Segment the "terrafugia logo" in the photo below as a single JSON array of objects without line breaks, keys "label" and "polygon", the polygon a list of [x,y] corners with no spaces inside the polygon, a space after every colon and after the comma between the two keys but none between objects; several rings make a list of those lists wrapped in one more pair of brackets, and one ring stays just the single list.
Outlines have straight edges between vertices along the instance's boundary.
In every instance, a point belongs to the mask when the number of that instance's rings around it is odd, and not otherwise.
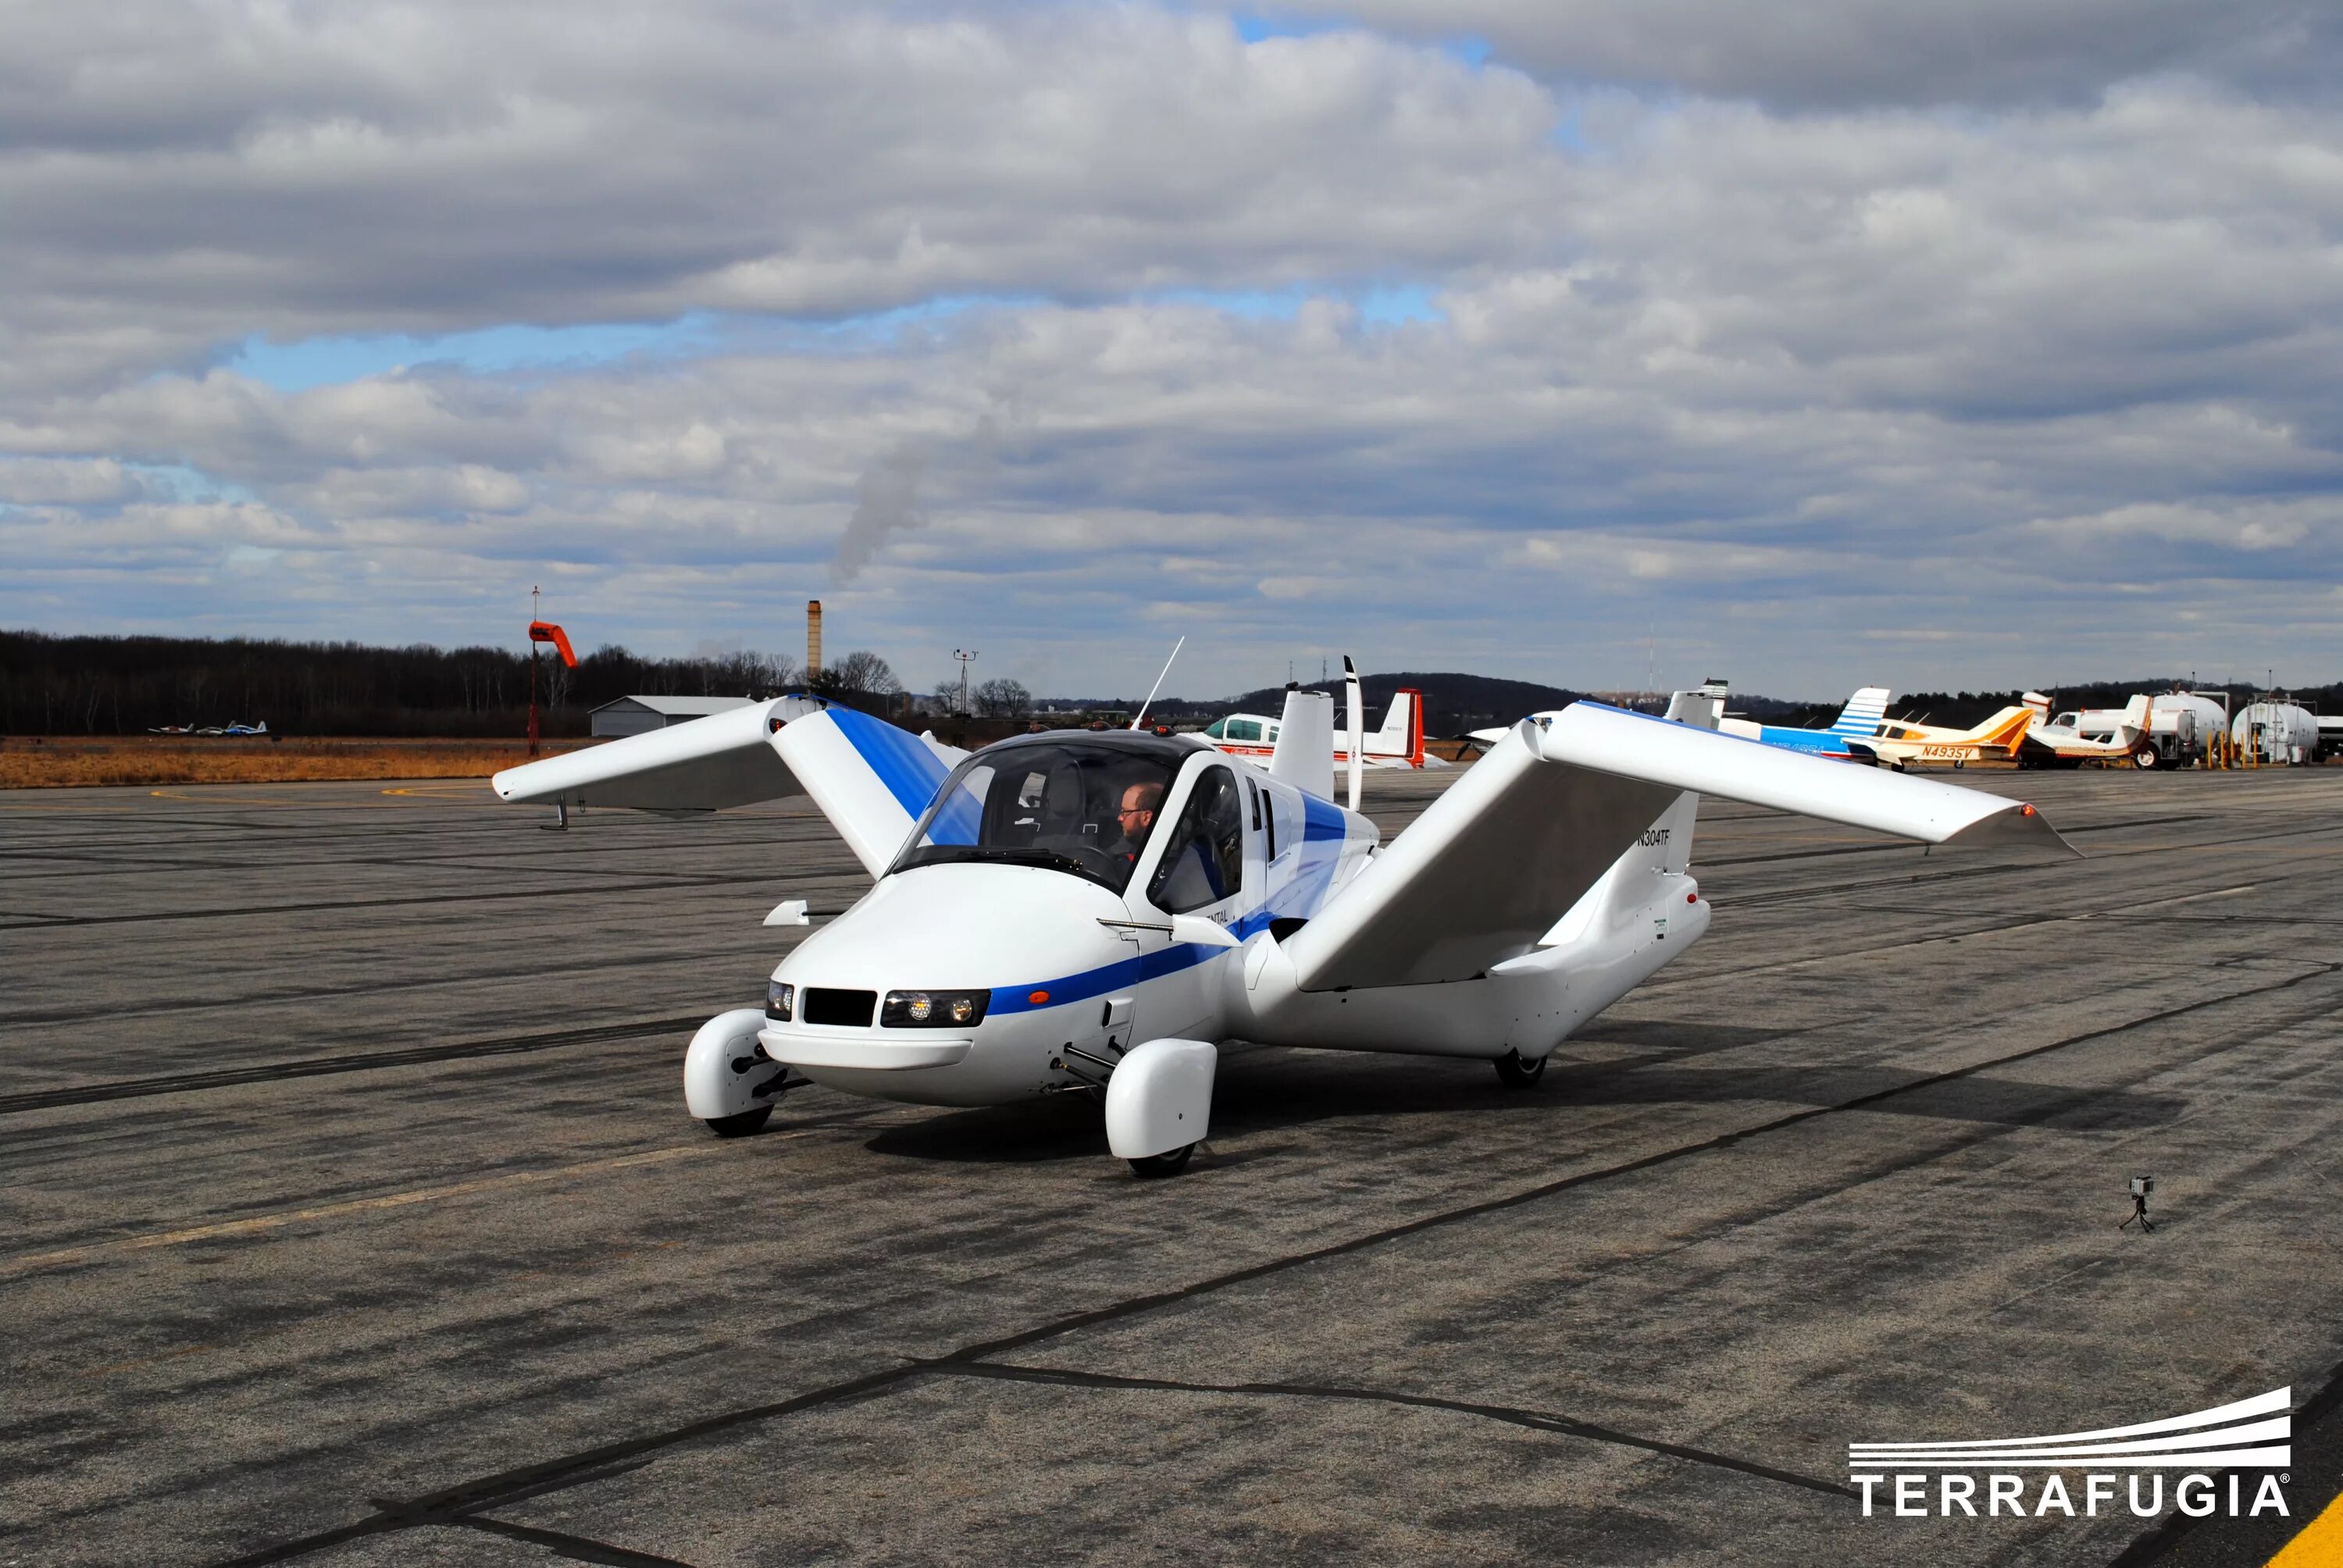
[{"label": "terrafugia logo", "polygon": [[[2172,1504],[2186,1515],[2203,1517],[2221,1507],[2223,1489],[2209,1472],[2227,1471],[2227,1513],[2288,1513],[2277,1473],[2290,1464],[2290,1387],[2198,1412],[2131,1425],[2005,1440],[1849,1443],[1850,1480],[1862,1489],[1862,1514],[1874,1513],[1875,1488],[1888,1486],[1896,1516],[2008,1514],[2030,1518],[2057,1512],[2072,1518],[2078,1511],[2060,1472],[2083,1472],[2081,1512],[2087,1517],[2113,1510],[2119,1472],[2126,1473],[2126,1504],[2136,1517],[2153,1517],[2165,1511],[2166,1471],[2186,1471],[2171,1486]],[[2241,1508],[2241,1472],[2263,1471],[2252,1489],[2250,1505]]]}]

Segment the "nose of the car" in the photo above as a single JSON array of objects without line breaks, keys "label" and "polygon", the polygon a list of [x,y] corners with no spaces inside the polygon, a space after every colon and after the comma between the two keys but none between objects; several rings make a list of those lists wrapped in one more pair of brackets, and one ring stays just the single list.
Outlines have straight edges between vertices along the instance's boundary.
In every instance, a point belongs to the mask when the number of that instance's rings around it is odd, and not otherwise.
[{"label": "nose of the car", "polygon": [[777,978],[804,986],[845,987],[874,990],[1015,988],[1034,986],[1110,961],[1129,950],[1102,921],[1128,919],[1124,901],[1104,887],[1061,871],[1021,866],[950,863],[914,869],[888,876],[853,909],[807,938],[780,967]]}]

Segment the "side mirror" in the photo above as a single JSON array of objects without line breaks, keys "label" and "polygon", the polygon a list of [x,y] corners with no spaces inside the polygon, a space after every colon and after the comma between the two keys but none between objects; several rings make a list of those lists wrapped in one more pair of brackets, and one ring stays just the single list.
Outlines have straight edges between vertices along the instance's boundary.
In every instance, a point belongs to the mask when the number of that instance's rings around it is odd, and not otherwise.
[{"label": "side mirror", "polygon": [[1241,945],[1238,939],[1217,922],[1199,915],[1183,914],[1172,917],[1171,938],[1176,943],[1186,943],[1220,948],[1234,948]]}]

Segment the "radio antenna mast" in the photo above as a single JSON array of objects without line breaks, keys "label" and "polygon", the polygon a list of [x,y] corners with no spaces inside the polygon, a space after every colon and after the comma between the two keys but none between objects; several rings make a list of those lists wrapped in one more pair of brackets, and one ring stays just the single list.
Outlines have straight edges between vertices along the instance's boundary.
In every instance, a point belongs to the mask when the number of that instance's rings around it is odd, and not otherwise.
[{"label": "radio antenna mast", "polygon": [[1130,728],[1133,732],[1141,729],[1148,709],[1151,705],[1179,653],[1184,645],[1184,633],[1180,638],[1162,669]]}]

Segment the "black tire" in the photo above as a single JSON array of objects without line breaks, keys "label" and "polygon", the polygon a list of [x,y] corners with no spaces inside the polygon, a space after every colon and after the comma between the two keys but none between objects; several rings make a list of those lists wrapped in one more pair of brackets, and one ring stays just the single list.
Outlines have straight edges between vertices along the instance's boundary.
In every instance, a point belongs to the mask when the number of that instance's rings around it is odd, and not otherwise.
[{"label": "black tire", "polygon": [[720,1138],[735,1138],[751,1135],[760,1130],[771,1116],[773,1107],[769,1104],[728,1116],[705,1120],[705,1124]]},{"label": "black tire", "polygon": [[2160,765],[2161,759],[2153,746],[2143,746],[2136,750],[2133,755],[2133,760],[2136,768],[2143,769],[2151,769]]},{"label": "black tire", "polygon": [[1127,1161],[1135,1176],[1143,1180],[1161,1179],[1177,1174],[1187,1166],[1196,1146],[1192,1143],[1159,1155],[1132,1159]]},{"label": "black tire", "polygon": [[1547,1059],[1540,1058],[1534,1061],[1525,1060],[1515,1051],[1509,1050],[1505,1055],[1494,1060],[1494,1067],[1502,1083],[1508,1089],[1525,1090],[1534,1087],[1541,1079],[1547,1064]]}]

